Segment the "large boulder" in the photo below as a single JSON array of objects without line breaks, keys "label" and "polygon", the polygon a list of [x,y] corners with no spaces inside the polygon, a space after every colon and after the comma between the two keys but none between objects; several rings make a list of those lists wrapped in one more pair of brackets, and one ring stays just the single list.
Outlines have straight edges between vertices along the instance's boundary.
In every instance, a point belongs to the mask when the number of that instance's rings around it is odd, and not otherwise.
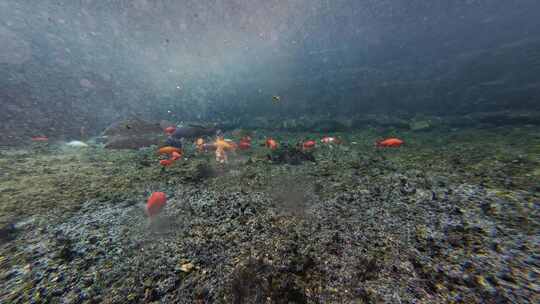
[{"label": "large boulder", "polygon": [[353,119],[351,124],[352,128],[357,129],[364,129],[369,127],[380,128],[386,128],[407,129],[411,128],[408,121],[397,116],[384,115],[380,114],[379,115],[373,114],[371,115],[366,115],[358,116]]},{"label": "large boulder", "polygon": [[105,147],[112,149],[136,149],[153,145],[158,145],[165,141],[166,137],[159,123],[148,122],[139,118],[130,118],[128,119],[114,123],[106,129],[102,134],[105,140]]},{"label": "large boulder", "polygon": [[175,131],[171,136],[176,139],[180,139],[185,138],[193,139],[198,137],[211,136],[215,135],[219,128],[213,127],[202,126],[194,125],[188,125],[186,126],[177,127]]}]

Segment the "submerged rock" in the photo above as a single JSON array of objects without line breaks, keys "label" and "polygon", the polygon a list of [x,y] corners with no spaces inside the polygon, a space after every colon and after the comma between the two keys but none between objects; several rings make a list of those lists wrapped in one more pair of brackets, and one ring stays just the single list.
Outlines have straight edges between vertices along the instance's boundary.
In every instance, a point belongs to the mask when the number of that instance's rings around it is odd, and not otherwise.
[{"label": "submerged rock", "polygon": [[231,279],[229,283],[229,289],[228,302],[235,303],[261,303],[265,302],[278,303],[307,303],[307,297],[299,281],[292,270],[287,268],[279,269],[261,259],[250,258],[246,262],[238,264],[231,275]]},{"label": "submerged rock", "polygon": [[182,148],[183,146],[182,138],[180,138],[168,137],[165,142],[166,147],[167,146],[170,146],[178,148]]},{"label": "submerged rock", "polygon": [[1,226],[0,227],[0,244],[10,241],[10,240],[14,239],[16,230],[15,226],[13,223],[9,223]]},{"label": "submerged rock", "polygon": [[131,118],[114,123],[104,130],[103,135],[106,136],[126,136],[142,134],[146,134],[163,133],[159,123],[152,123],[139,118]]},{"label": "submerged rock", "polygon": [[159,124],[160,123],[153,123],[137,118],[131,118],[129,119],[115,123],[108,127],[103,133],[103,137],[106,137],[105,147],[111,149],[136,149],[153,145],[156,145],[165,140],[165,136]]},{"label": "submerged rock", "polygon": [[422,120],[418,121],[412,121],[410,124],[410,129],[413,131],[424,131],[428,130],[432,128],[430,121],[426,120]]},{"label": "submerged rock", "polygon": [[311,152],[303,151],[295,147],[292,147],[287,145],[283,145],[283,146],[273,151],[267,155],[268,159],[274,163],[279,164],[284,164],[284,163],[292,165],[300,165],[303,161],[307,161],[316,162],[315,158]]},{"label": "submerged rock", "polygon": [[192,271],[195,267],[192,262],[189,262],[185,263],[180,266],[180,270],[183,272],[184,272],[188,273]]},{"label": "submerged rock", "polygon": [[193,126],[187,126],[185,127],[180,127],[176,128],[175,132],[171,135],[171,137],[176,139],[185,138],[194,138],[198,137],[215,135],[218,130],[218,129],[213,127]]},{"label": "submerged rock", "polygon": [[73,249],[73,242],[69,239],[61,237],[61,238],[57,239],[58,244],[59,246],[59,250],[56,255],[57,258],[64,261],[68,262],[72,260],[76,255],[76,253]]}]

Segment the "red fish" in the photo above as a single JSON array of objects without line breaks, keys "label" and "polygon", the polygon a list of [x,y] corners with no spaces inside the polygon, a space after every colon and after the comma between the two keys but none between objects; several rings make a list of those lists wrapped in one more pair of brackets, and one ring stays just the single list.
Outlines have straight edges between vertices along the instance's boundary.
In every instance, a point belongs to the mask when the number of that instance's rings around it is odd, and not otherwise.
[{"label": "red fish", "polygon": [[180,154],[182,154],[182,150],[180,148],[169,146],[164,146],[166,147],[162,147],[158,150],[158,154],[172,154],[172,152],[176,152]]},{"label": "red fish", "polygon": [[153,192],[149,198],[148,198],[145,210],[146,210],[147,215],[151,218],[160,213],[163,208],[166,204],[167,198],[166,199],[166,194],[162,192]]},{"label": "red fish", "polygon": [[48,141],[48,137],[44,136],[34,136],[36,137],[32,137],[31,140],[35,142],[46,142]]},{"label": "red fish", "polygon": [[324,136],[321,140],[322,143],[327,144],[341,144],[342,141],[339,139],[335,137]]},{"label": "red fish", "polygon": [[239,149],[244,150],[250,149],[251,147],[251,137],[247,136],[244,136],[240,141],[238,145]]},{"label": "red fish", "polygon": [[315,147],[316,146],[316,142],[313,140],[309,140],[304,142],[303,141],[302,148],[305,150],[311,149]]},{"label": "red fish", "polygon": [[161,165],[165,167],[168,166],[172,165],[174,162],[174,160],[170,159],[162,159],[164,160],[160,160],[159,162]]},{"label": "red fish", "polygon": [[379,147],[400,147],[404,142],[403,140],[396,138],[387,138],[389,139],[380,140],[376,142],[376,146]]},{"label": "red fish", "polygon": [[176,131],[176,127],[172,126],[168,126],[170,127],[165,128],[165,130],[164,130],[167,135],[171,135]]},{"label": "red fish", "polygon": [[240,141],[238,145],[239,149],[242,150],[247,150],[251,148],[251,143],[246,141]]},{"label": "red fish", "polygon": [[271,138],[267,138],[265,142],[266,147],[272,150],[274,150],[278,148],[278,144],[277,141]]},{"label": "red fish", "polygon": [[173,151],[171,154],[171,160],[175,161],[181,158],[182,156],[182,154],[177,152],[178,151]]}]

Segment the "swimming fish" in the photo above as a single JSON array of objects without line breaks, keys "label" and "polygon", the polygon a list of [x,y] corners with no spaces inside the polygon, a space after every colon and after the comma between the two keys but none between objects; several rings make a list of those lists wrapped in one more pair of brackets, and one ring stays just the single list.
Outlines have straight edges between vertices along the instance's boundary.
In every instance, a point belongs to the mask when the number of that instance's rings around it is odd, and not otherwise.
[{"label": "swimming fish", "polygon": [[400,147],[404,142],[403,140],[396,138],[387,138],[389,139],[380,140],[376,142],[376,146],[379,147]]},{"label": "swimming fish", "polygon": [[162,147],[158,150],[158,154],[171,154],[172,152],[176,152],[180,154],[182,154],[182,150],[180,148],[169,146],[164,146],[166,147]]},{"label": "swimming fish", "polygon": [[218,136],[214,144],[216,148],[215,153],[216,161],[219,163],[223,164],[227,162],[228,158],[227,151],[234,150],[236,149],[236,145],[232,142],[229,140],[224,139],[222,136]]},{"label": "swimming fish", "polygon": [[242,150],[247,150],[251,148],[251,137],[249,136],[244,136],[240,141],[238,145],[239,149]]},{"label": "swimming fish", "polygon": [[182,154],[177,152],[178,151],[173,151],[171,154],[171,160],[175,161],[181,158]]},{"label": "swimming fish", "polygon": [[48,137],[44,136],[33,136],[35,137],[31,137],[31,140],[35,142],[46,142],[48,141]]},{"label": "swimming fish", "polygon": [[226,151],[233,150],[237,149],[236,148],[236,144],[235,144],[231,141],[222,137],[218,137],[214,143],[214,144],[218,149],[221,148]]},{"label": "swimming fish", "polygon": [[174,160],[172,159],[164,159],[159,161],[160,164],[165,167],[170,166],[174,163]]},{"label": "swimming fish", "polygon": [[324,136],[321,140],[322,143],[327,144],[341,144],[342,141],[339,139],[335,137]]},{"label": "swimming fish", "polygon": [[164,129],[166,130],[164,130],[167,135],[171,135],[175,132],[176,128],[177,127],[171,126],[168,127]]},{"label": "swimming fish", "polygon": [[302,143],[302,148],[305,150],[311,149],[315,147],[316,146],[316,142],[313,140],[308,140]]},{"label": "swimming fish", "polygon": [[147,215],[151,218],[160,213],[163,208],[165,207],[167,199],[165,193],[161,192],[153,192],[149,198],[148,198],[145,210]]},{"label": "swimming fish", "polygon": [[251,147],[251,143],[249,142],[248,142],[243,141],[239,142],[238,146],[240,150],[249,150]]},{"label": "swimming fish", "polygon": [[270,150],[274,150],[278,148],[278,144],[277,141],[270,137],[271,138],[267,138],[265,142],[266,147],[270,149]]},{"label": "swimming fish", "polygon": [[272,97],[273,103],[279,103],[281,101],[281,97],[279,96],[275,95],[273,96]]}]

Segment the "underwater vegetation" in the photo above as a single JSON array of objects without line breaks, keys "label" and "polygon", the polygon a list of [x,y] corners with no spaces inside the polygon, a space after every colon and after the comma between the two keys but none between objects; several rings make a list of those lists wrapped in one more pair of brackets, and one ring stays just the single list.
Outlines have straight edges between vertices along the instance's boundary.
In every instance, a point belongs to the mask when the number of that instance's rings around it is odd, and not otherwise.
[{"label": "underwater vegetation", "polygon": [[[135,150],[111,150],[89,141],[89,147],[65,147],[60,143],[37,142],[27,147],[1,150],[0,201],[0,299],[5,303],[52,302],[79,303],[94,302],[117,303],[150,302],[173,303],[373,303],[379,302],[470,303],[503,302],[535,303],[538,299],[538,247],[540,185],[537,126],[517,128],[448,131],[403,131],[398,134],[406,143],[398,148],[375,146],[383,136],[374,130],[326,135],[340,140],[338,145],[318,133],[271,133],[279,146],[273,150],[264,145],[270,134],[260,131],[250,133],[250,149],[229,150],[226,162],[190,143],[182,146],[182,157],[166,168],[160,165],[156,146]],[[223,137],[242,142],[246,132],[224,132]],[[316,146],[305,150],[303,143],[317,138]]]}]

